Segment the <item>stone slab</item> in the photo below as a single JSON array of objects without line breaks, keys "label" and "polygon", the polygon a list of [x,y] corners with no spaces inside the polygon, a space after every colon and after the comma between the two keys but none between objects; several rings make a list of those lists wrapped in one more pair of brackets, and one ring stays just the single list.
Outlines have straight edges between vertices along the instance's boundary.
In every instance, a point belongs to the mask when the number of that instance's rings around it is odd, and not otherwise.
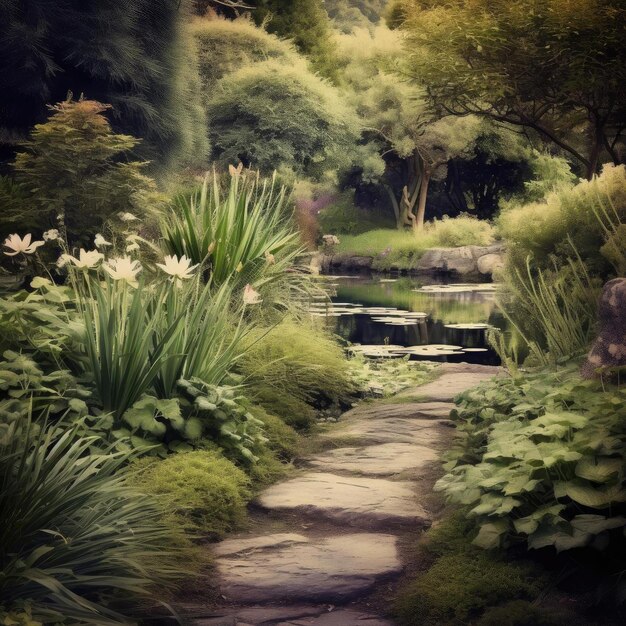
[{"label": "stone slab", "polygon": [[383,528],[393,525],[428,526],[431,520],[429,513],[418,503],[411,482],[395,482],[379,478],[348,477],[322,472],[309,472],[291,480],[271,486],[258,497],[257,502],[263,508],[274,510],[290,510],[309,515],[322,516],[331,520],[363,528]]},{"label": "stone slab", "polygon": [[324,438],[335,439],[365,441],[369,443],[407,443],[428,446],[438,449],[444,445],[454,432],[453,423],[446,420],[414,419],[398,417],[394,418],[371,419],[365,420],[353,420],[346,423],[341,422],[329,432],[324,434]]},{"label": "stone slab", "polygon": [[[456,406],[451,402],[416,402],[386,403],[376,402],[371,404],[363,404],[343,414],[341,418],[341,422],[345,422],[353,419],[383,419],[394,418],[417,419],[447,419],[451,410]],[[412,394],[418,394],[421,387],[415,387],[410,390]],[[407,393],[406,389],[403,393]]]},{"label": "stone slab", "polygon": [[338,448],[307,459],[307,464],[326,471],[342,471],[374,476],[390,476],[405,471],[423,468],[437,461],[440,456],[434,449],[409,443],[385,443],[370,446]]},{"label": "stone slab", "polygon": [[488,372],[446,373],[434,381],[421,386],[405,390],[399,394],[399,397],[406,396],[417,396],[426,398],[432,401],[443,402],[450,402],[459,394],[473,387],[477,386],[480,382],[492,378],[496,372],[492,371],[486,371]]},{"label": "stone slab", "polygon": [[[248,603],[313,601],[318,602],[344,602],[368,590],[379,580],[399,573],[402,569],[396,546],[396,536],[366,532],[328,537],[316,540],[300,536],[299,541],[291,544],[271,545],[261,536],[257,550],[252,550],[250,541],[239,553],[227,548],[229,555],[216,558],[216,564],[220,581],[220,593],[229,599]],[[235,539],[237,546],[242,542]],[[227,545],[231,540],[222,543]]]},{"label": "stone slab", "polygon": [[290,606],[254,607],[245,608],[233,613],[193,620],[191,626],[337,626],[393,626],[393,623],[381,617],[351,609],[329,609],[328,605],[300,606]]}]

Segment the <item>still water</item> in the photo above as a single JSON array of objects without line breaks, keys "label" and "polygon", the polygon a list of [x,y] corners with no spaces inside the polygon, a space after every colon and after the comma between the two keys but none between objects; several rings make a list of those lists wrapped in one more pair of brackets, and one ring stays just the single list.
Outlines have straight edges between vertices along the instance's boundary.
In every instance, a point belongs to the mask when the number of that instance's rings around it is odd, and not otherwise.
[{"label": "still water", "polygon": [[[417,278],[387,278],[380,276],[325,276],[324,281],[333,303],[330,307],[322,303],[313,304],[314,315],[327,318],[329,324],[334,324],[336,333],[351,343],[369,346],[392,346],[387,350],[402,355],[402,347],[411,347],[403,352],[409,353],[413,359],[490,364],[500,364],[500,359],[487,342],[486,334],[489,327],[505,330],[507,323],[495,304],[495,284],[448,284]],[[377,356],[375,348],[370,356]]]}]

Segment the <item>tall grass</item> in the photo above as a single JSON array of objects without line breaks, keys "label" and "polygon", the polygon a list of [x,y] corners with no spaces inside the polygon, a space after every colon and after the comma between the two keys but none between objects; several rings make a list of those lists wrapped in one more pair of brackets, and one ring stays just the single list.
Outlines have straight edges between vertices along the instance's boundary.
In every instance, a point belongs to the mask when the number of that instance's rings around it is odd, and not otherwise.
[{"label": "tall grass", "polygon": [[[527,259],[525,274],[516,269],[516,281],[508,285],[513,295],[514,305],[502,297],[498,297],[498,305],[536,362],[545,365],[561,362],[581,354],[586,350],[594,335],[599,288],[590,276],[582,259],[577,254],[563,267],[555,266],[554,271],[533,270],[531,258]],[[531,335],[527,329],[532,329]]]},{"label": "tall grass", "polygon": [[293,266],[300,252],[299,237],[291,221],[287,189],[283,186],[278,188],[275,179],[262,179],[249,173],[231,175],[228,190],[223,190],[218,177],[214,172],[212,178],[206,177],[200,189],[188,194],[181,194],[175,199],[172,209],[161,221],[161,232],[166,250],[180,257],[184,254],[195,263],[202,264],[214,285],[219,286],[227,280],[242,284],[249,283],[258,287],[281,279],[287,269]]},{"label": "tall grass", "polygon": [[153,503],[128,486],[122,466],[129,460],[128,453],[116,452],[104,446],[98,454],[89,453],[94,444],[102,444],[94,437],[79,437],[79,425],[62,433],[46,425],[41,429],[27,428],[23,436],[16,435],[0,443],[0,601],[6,610],[24,600],[33,604],[33,617],[45,623],[67,622],[103,626],[130,622],[129,615],[109,607],[121,601],[127,601],[138,594],[147,595],[155,583],[169,584],[181,573],[166,545],[176,531],[160,522],[162,511]]}]

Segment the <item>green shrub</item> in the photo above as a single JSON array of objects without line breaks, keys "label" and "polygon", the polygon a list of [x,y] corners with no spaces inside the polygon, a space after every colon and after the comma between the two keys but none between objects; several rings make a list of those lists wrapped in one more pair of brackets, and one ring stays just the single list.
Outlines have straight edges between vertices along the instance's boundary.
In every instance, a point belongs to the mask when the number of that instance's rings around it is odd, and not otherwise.
[{"label": "green shrub", "polygon": [[[454,522],[450,525],[444,520],[445,533],[452,543],[448,545],[439,538],[435,540],[439,553],[436,560],[425,573],[419,574],[417,578],[400,589],[394,607],[394,614],[401,626],[453,626],[460,623],[466,623],[475,618],[487,607],[514,599],[531,599],[538,595],[545,583],[538,575],[536,569],[528,564],[514,564],[499,560],[490,555],[471,548],[466,537],[458,531],[462,529]],[[437,534],[443,531],[433,529]]]},{"label": "green shrub", "polygon": [[301,436],[281,418],[270,413],[260,407],[254,407],[250,410],[256,418],[263,423],[263,432],[267,440],[266,444],[268,448],[276,454],[279,459],[286,461],[291,461],[299,454],[301,443]]},{"label": "green shrub", "polygon": [[[120,601],[137,603],[137,596],[147,596],[155,583],[170,585],[181,573],[171,546],[184,543],[179,530],[163,524],[161,509],[153,499],[144,497],[131,487],[123,467],[131,459],[128,453],[116,453],[94,437],[80,438],[78,427],[59,433],[54,427],[46,427],[37,431],[31,429],[0,442],[0,579],[0,596],[7,611],[25,600],[32,601],[33,618],[47,624],[68,622],[102,626],[126,623],[129,617]],[[101,445],[100,452],[90,454],[90,447]],[[119,604],[119,610],[110,608],[111,603]]]},{"label": "green shrub", "polygon": [[156,190],[155,182],[141,172],[148,163],[133,161],[128,158],[139,141],[133,137],[113,133],[110,124],[103,114],[110,106],[95,101],[82,99],[78,101],[67,100],[51,108],[52,113],[47,122],[35,126],[28,141],[23,143],[23,150],[17,154],[13,167],[23,202],[16,201],[15,211],[3,213],[0,228],[4,231],[16,224],[43,230],[58,227],[66,237],[68,247],[90,247],[94,235],[101,230],[105,221],[120,212],[131,212],[139,217],[153,211],[164,200]]},{"label": "green shrub", "polygon": [[228,280],[235,285],[253,284],[258,287],[273,283],[287,283],[296,281],[296,276],[285,271],[292,268],[300,252],[298,232],[290,221],[287,187],[276,185],[276,178],[261,179],[253,173],[234,170],[228,182],[228,191],[222,190],[217,175],[206,177],[201,188],[190,194],[180,194],[161,221],[161,230],[163,241],[168,252],[180,258],[184,255],[194,263],[202,265],[214,285],[221,285]]},{"label": "green shrub", "polygon": [[453,416],[463,437],[446,468],[448,472],[436,485],[451,501],[467,506],[479,532],[473,543],[487,549],[521,544],[531,549],[552,548],[559,552],[580,548],[590,548],[601,553],[607,573],[621,570],[620,559],[625,549],[623,531],[626,526],[626,491],[624,484],[626,437],[623,408],[626,404],[626,390],[601,381],[582,381],[575,363],[559,371],[542,370],[514,378],[494,380],[462,394],[458,400],[461,407]]},{"label": "green shrub", "polygon": [[509,273],[515,270],[524,271],[527,257],[531,255],[533,268],[551,270],[554,257],[559,265],[565,265],[568,259],[574,256],[574,248],[583,260],[591,275],[606,278],[612,274],[611,264],[602,255],[600,250],[606,242],[606,219],[602,214],[607,210],[616,222],[626,223],[626,167],[606,165],[601,175],[592,181],[584,181],[572,188],[564,189],[549,195],[546,201],[527,205],[503,212],[498,221],[498,230],[507,242],[509,255]]},{"label": "green shrub", "polygon": [[173,454],[162,460],[150,459],[142,459],[134,464],[137,472],[132,481],[136,488],[162,501],[169,525],[182,527],[191,534],[199,533],[218,538],[241,525],[246,517],[246,505],[250,495],[250,481],[244,472],[216,451],[198,450],[190,452]]},{"label": "green shrub", "polygon": [[241,372],[245,376],[249,397],[260,404],[270,413],[277,415],[296,428],[307,428],[315,418],[315,409],[339,403],[347,398],[355,389],[350,379],[348,365],[341,349],[332,338],[313,325],[288,318],[269,330],[260,328],[250,333],[248,350],[240,362]]},{"label": "green shrub", "polygon": [[343,193],[331,204],[320,211],[317,217],[323,234],[342,234],[357,235],[374,229],[391,228],[395,225],[392,217],[369,211],[354,205],[353,193]]}]

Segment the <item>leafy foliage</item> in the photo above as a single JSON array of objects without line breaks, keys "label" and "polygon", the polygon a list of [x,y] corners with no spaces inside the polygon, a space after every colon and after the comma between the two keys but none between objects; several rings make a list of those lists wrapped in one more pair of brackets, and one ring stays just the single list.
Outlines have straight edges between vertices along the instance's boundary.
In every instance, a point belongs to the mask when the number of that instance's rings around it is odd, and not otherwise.
[{"label": "leafy foliage", "polygon": [[322,0],[251,0],[251,4],[256,7],[252,14],[253,19],[259,24],[263,24],[270,32],[292,40],[299,51],[309,58],[315,71],[330,79],[337,79],[333,41],[331,37],[330,21]]},{"label": "leafy foliage", "polygon": [[213,285],[221,285],[228,280],[235,286],[249,283],[258,287],[277,282],[296,282],[295,276],[289,274],[300,252],[297,233],[290,221],[287,188],[277,186],[275,178],[263,181],[252,173],[242,174],[237,173],[231,176],[228,191],[222,190],[217,175],[211,180],[207,177],[200,189],[188,194],[181,194],[175,199],[173,208],[162,219],[161,230],[167,251],[180,257],[184,254],[195,263],[204,266]]},{"label": "leafy foliage", "polygon": [[203,110],[198,100],[197,68],[187,26],[187,2],[165,0],[156,4],[149,0],[123,0],[79,6],[70,0],[48,1],[25,5],[17,0],[2,3],[0,15],[3,31],[0,41],[0,75],[2,84],[7,87],[0,96],[0,108],[3,112],[1,131],[4,153],[34,125],[43,121],[48,103],[64,100],[69,92],[113,105],[112,114],[116,131],[145,139],[138,151],[142,158],[154,159],[161,165],[171,165],[176,159],[185,162],[206,156],[208,150]]},{"label": "leafy foliage", "polygon": [[[408,0],[403,3],[404,18],[403,26],[408,35],[410,69],[416,81],[427,86],[432,103],[441,109],[462,116],[474,113],[527,128],[567,152],[577,160],[589,178],[597,172],[599,163],[608,161],[619,162],[624,130],[624,50],[620,43],[623,38],[624,6],[614,0],[570,2],[566,0],[496,0],[465,1],[448,3]],[[586,131],[581,141],[580,127]]]},{"label": "leafy foliage", "polygon": [[523,542],[531,549],[554,547],[558,552],[587,546],[606,551],[608,559],[619,552],[619,532],[626,526],[624,477],[626,440],[623,409],[626,396],[624,389],[608,386],[596,381],[581,381],[574,365],[558,372],[541,371],[514,379],[501,379],[486,383],[462,395],[459,400],[460,408],[454,417],[464,437],[461,447],[452,454],[447,475],[438,482],[437,488],[444,491],[450,500],[466,505],[479,530],[473,543],[484,548],[495,548]]},{"label": "leafy foliage", "polygon": [[394,608],[395,615],[402,626],[451,626],[459,623],[472,621],[486,608],[503,602],[520,599],[535,599],[546,582],[530,563],[510,563],[494,554],[482,552],[470,544],[467,538],[468,526],[457,513],[453,513],[436,524],[424,535],[420,558],[430,564],[428,569],[400,589]]},{"label": "leafy foliage", "polygon": [[310,72],[303,62],[284,64],[275,59],[242,67],[223,78],[206,103],[214,158],[221,164],[231,164],[241,161],[267,174],[275,170],[284,170],[316,178],[334,174],[335,169],[348,167],[352,160],[351,151],[357,136],[357,122],[351,109],[345,104],[338,90]]},{"label": "leafy foliage", "polygon": [[146,594],[155,583],[168,583],[181,574],[167,545],[176,532],[162,524],[160,508],[150,499],[139,496],[138,492],[130,487],[122,467],[130,458],[130,454],[118,453],[103,444],[100,453],[90,455],[89,450],[96,438],[79,438],[79,426],[62,433],[55,432],[55,427],[47,426],[36,433],[31,428],[0,443],[0,561],[3,575],[0,579],[0,590],[4,606],[8,609],[25,600],[32,602],[32,618],[47,623],[118,624],[127,620],[122,606],[116,611],[108,605],[138,594]]},{"label": "leafy foliage", "polygon": [[116,213],[131,210],[139,216],[147,215],[162,199],[156,190],[155,182],[141,172],[147,163],[126,160],[139,142],[132,136],[115,134],[103,113],[111,107],[95,101],[82,99],[78,101],[67,100],[51,108],[51,115],[47,122],[35,126],[28,141],[21,144],[23,151],[19,152],[12,166],[23,200],[17,201],[14,209],[3,213],[1,226],[4,231],[19,224],[20,228],[32,226],[42,230],[55,227],[61,230],[69,246],[86,246],[102,228],[105,221]]}]

